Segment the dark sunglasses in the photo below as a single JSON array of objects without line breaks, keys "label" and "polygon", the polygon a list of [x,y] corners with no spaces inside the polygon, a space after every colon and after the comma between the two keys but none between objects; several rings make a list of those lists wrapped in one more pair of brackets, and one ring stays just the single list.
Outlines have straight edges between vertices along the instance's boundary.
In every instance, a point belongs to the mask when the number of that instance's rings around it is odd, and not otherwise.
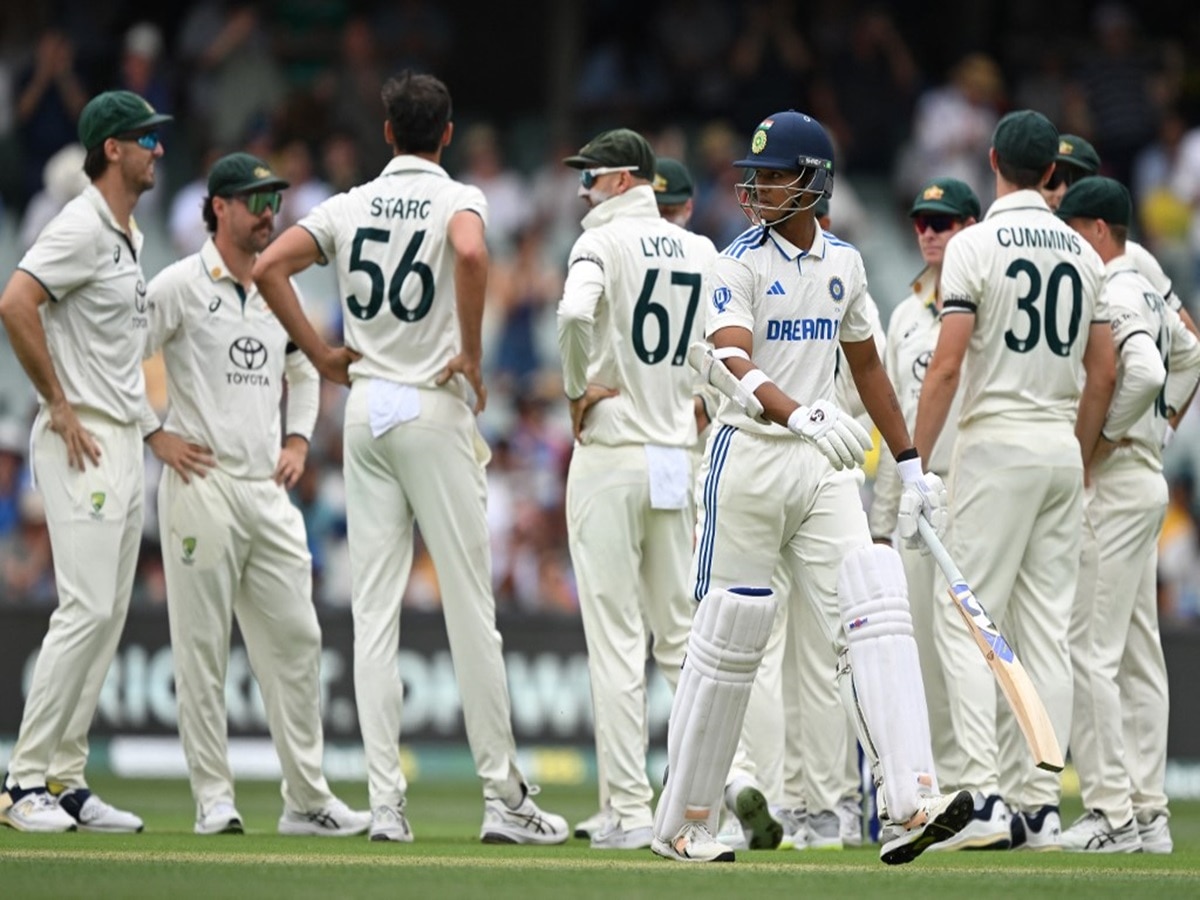
[{"label": "dark sunglasses", "polygon": [[152,131],[135,134],[130,134],[118,135],[117,139],[121,141],[134,142],[140,147],[146,150],[153,151],[160,143],[159,135],[157,131]]},{"label": "dark sunglasses", "polygon": [[937,214],[933,215],[920,215],[913,217],[913,223],[918,233],[923,233],[929,229],[938,234],[948,231],[961,221],[958,217],[947,214]]},{"label": "dark sunglasses", "polygon": [[1052,191],[1057,190],[1064,185],[1069,187],[1086,175],[1084,172],[1075,166],[1063,164],[1057,164],[1052,174],[1045,184],[1045,188]]},{"label": "dark sunglasses", "polygon": [[235,195],[244,204],[252,215],[261,215],[269,208],[275,213],[279,212],[282,200],[280,191],[260,192]]}]

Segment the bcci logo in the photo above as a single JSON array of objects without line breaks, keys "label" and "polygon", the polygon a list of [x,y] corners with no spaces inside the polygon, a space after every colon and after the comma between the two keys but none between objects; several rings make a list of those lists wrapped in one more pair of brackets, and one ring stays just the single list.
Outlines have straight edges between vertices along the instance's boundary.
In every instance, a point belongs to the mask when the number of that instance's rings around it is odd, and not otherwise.
[{"label": "bcci logo", "polygon": [[732,295],[729,288],[723,286],[718,288],[713,292],[712,299],[712,303],[718,313],[723,313],[732,300]]},{"label": "bcci logo", "polygon": [[264,345],[256,339],[251,337],[239,337],[231,345],[229,351],[229,357],[232,363],[239,368],[249,371],[254,371],[262,368],[267,363],[267,351]]},{"label": "bcci logo", "polygon": [[106,495],[104,492],[96,491],[90,494],[90,501],[91,509],[90,516],[94,519],[99,520],[103,518],[102,511],[106,501]]},{"label": "bcci logo", "polygon": [[840,302],[844,299],[845,293],[845,287],[840,277],[834,276],[829,280],[829,291],[830,295],[835,302]]},{"label": "bcci logo", "polygon": [[195,537],[189,536],[183,538],[181,543],[182,553],[182,563],[189,566],[194,564],[194,555],[197,541]]}]

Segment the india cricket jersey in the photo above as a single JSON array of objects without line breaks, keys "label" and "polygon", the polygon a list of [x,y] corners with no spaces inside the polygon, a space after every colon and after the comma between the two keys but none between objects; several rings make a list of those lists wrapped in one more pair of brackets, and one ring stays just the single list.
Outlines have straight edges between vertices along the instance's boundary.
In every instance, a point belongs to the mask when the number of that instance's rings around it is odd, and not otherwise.
[{"label": "india cricket jersey", "polygon": [[141,360],[147,308],[146,285],[139,259],[144,237],[133,223],[130,236],[117,224],[102,194],[91,184],[46,226],[17,266],[40,282],[52,300],[42,307],[47,345],[68,403],[75,408],[95,411],[123,424],[138,424],[148,411]]},{"label": "india cricket jersey", "polygon": [[222,471],[237,478],[264,479],[273,475],[282,442],[280,404],[286,374],[289,390],[287,431],[309,438],[316,419],[318,380],[316,371],[300,351],[289,347],[288,336],[254,286],[247,289],[231,275],[211,238],[198,253],[184,258],[160,272],[149,284],[150,325],[146,339],[145,356],[163,350],[170,407],[163,428],[212,450]]},{"label": "india cricket jersey", "polygon": [[[762,227],[753,227],[744,232],[721,253],[715,265],[706,332],[709,337],[723,327],[736,326],[752,331],[752,361],[790,397],[807,406],[822,398],[833,403],[837,343],[863,341],[872,338],[872,326],[864,300],[867,283],[862,258],[855,248],[818,228],[811,248],[803,251],[772,230],[764,240]],[[718,422],[760,434],[783,435],[788,433],[784,426],[753,421],[731,402],[724,402],[717,416]]]},{"label": "india cricket jersey", "polygon": [[584,231],[571,250],[567,278],[558,312],[560,349],[567,397],[580,397],[590,382],[617,389],[619,394],[591,407],[587,415],[586,442],[605,445],[648,444],[681,447],[690,446],[697,440],[692,400],[695,374],[686,361],[688,345],[703,336],[703,302],[717,251],[710,240],[661,218],[651,186],[641,185],[596,206],[582,220]]},{"label": "india cricket jersey", "polygon": [[454,279],[455,252],[445,238],[451,217],[462,210],[477,213],[486,225],[487,205],[482,190],[452,180],[439,165],[413,155],[398,155],[389,162],[380,177],[324,201],[297,224],[312,233],[322,256],[322,263],[337,260],[337,278],[343,306],[345,344],[363,355],[349,367],[350,378],[375,377],[403,384],[432,387],[448,361],[460,352],[461,346]]},{"label": "india cricket jersey", "polygon": [[1083,359],[1090,324],[1109,320],[1100,292],[1102,264],[1098,255],[1076,232],[1057,218],[1036,190],[1020,190],[999,198],[989,209],[983,221],[955,235],[947,244],[942,275],[943,316],[974,312],[976,320],[965,361],[961,427],[989,417],[1011,419],[1023,426],[1038,422],[1074,423],[1083,382]]}]

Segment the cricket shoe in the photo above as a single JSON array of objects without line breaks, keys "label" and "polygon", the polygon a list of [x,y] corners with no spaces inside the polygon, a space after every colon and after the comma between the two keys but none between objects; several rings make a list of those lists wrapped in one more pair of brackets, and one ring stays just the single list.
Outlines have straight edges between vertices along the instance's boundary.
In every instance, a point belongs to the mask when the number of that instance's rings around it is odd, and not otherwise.
[{"label": "cricket shoe", "polygon": [[722,811],[719,817],[719,825],[716,840],[721,843],[736,851],[750,849],[749,835],[733,812],[727,809]]},{"label": "cricket shoe", "polygon": [[527,844],[547,845],[564,843],[569,835],[567,822],[562,816],[542,811],[531,798],[539,789],[522,786],[523,794],[521,802],[515,807],[510,807],[500,798],[485,798],[484,818],[480,836],[483,843]]},{"label": "cricket shoe", "polygon": [[688,821],[684,825],[670,841],[664,841],[656,836],[652,840],[651,851],[664,858],[685,862],[735,862],[735,852],[727,845],[716,840],[703,822]]},{"label": "cricket shoe", "polygon": [[747,836],[750,849],[774,849],[779,846],[783,836],[783,825],[772,816],[766,797],[759,788],[746,781],[737,781],[726,787],[726,802],[728,807],[736,816]]},{"label": "cricket shoe", "polygon": [[1011,818],[1011,849],[1046,850],[1063,850],[1061,821],[1058,806],[1044,805],[1035,812],[1013,812]]},{"label": "cricket shoe", "polygon": [[838,850],[843,849],[843,844],[841,836],[841,822],[837,813],[832,810],[825,810],[809,814],[807,824],[807,847],[815,849]]},{"label": "cricket shoe", "polygon": [[135,814],[112,806],[86,788],[75,788],[63,792],[58,798],[58,805],[76,821],[79,831],[107,833],[137,833],[142,831],[144,827],[143,820]]},{"label": "cricket shoe", "polygon": [[409,843],[413,842],[414,837],[405,813],[405,801],[401,800],[397,806],[380,806],[372,808],[369,830],[369,840],[373,842],[390,842]]},{"label": "cricket shoe", "polygon": [[1061,849],[1077,852],[1104,853],[1135,853],[1143,851],[1136,820],[1132,818],[1118,827],[1111,827],[1105,815],[1098,810],[1092,810],[1082,816],[1061,834]]},{"label": "cricket shoe", "polygon": [[904,864],[912,861],[924,851],[954,837],[971,820],[973,808],[972,794],[964,790],[953,794],[931,796],[923,799],[917,813],[904,824],[892,823],[887,825],[881,837],[883,842],[879,858],[888,865]]},{"label": "cricket shoe", "polygon": [[1167,812],[1156,812],[1149,820],[1144,822],[1139,817],[1137,825],[1143,852],[1154,854],[1169,854],[1173,852],[1173,842],[1168,822],[1169,818]]},{"label": "cricket shoe", "polygon": [[16,830],[31,833],[60,833],[76,830],[77,821],[61,807],[46,788],[21,789],[14,787],[0,793],[0,822]]},{"label": "cricket shoe", "polygon": [[626,830],[617,816],[610,813],[603,825],[591,832],[590,845],[593,850],[632,850],[645,849],[651,845],[653,838],[653,829],[649,826],[636,827]]},{"label": "cricket shoe", "polygon": [[807,810],[803,805],[793,808],[776,807],[772,809],[772,816],[782,824],[784,833],[780,845],[780,849],[791,849],[802,850],[807,847]]},{"label": "cricket shoe", "polygon": [[339,798],[333,798],[327,805],[313,812],[301,812],[285,808],[278,822],[278,833],[285,835],[318,836],[337,837],[359,835],[368,831],[372,822],[372,813],[365,811],[353,811]]},{"label": "cricket shoe", "polygon": [[194,833],[201,835],[232,834],[244,834],[243,820],[233,804],[226,802],[219,802],[198,817],[194,825]]},{"label": "cricket shoe", "polygon": [[1013,845],[1012,817],[1006,804],[999,795],[985,796],[977,791],[973,797],[971,814],[964,826],[951,838],[941,841],[931,848],[937,852],[968,849],[985,850],[1007,850]]},{"label": "cricket shoe", "polygon": [[575,824],[573,828],[573,837],[583,839],[589,839],[593,833],[606,825],[611,814],[611,810],[606,807]]},{"label": "cricket shoe", "polygon": [[852,796],[841,798],[835,810],[839,819],[841,843],[845,847],[861,847],[863,842],[863,813],[861,799]]}]

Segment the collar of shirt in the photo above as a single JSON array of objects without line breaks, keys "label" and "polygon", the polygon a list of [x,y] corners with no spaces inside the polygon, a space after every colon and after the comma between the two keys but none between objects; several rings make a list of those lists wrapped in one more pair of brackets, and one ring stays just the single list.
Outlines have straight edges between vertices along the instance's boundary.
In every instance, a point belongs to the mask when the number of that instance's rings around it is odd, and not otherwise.
[{"label": "collar of shirt", "polygon": [[94,183],[87,185],[81,195],[96,211],[102,221],[123,237],[132,238],[135,253],[140,253],[141,246],[144,238],[133,217],[130,217],[130,233],[126,233],[116,220],[103,195]]},{"label": "collar of shirt", "polygon": [[824,231],[817,224],[812,245],[806,250],[801,249],[772,229],[768,233],[770,239],[785,258],[789,260],[795,260],[799,258],[811,258],[824,259],[828,245]]},{"label": "collar of shirt", "polygon": [[212,281],[227,280],[237,282],[219,252],[211,235],[201,248],[199,254],[202,264],[206,273]]},{"label": "collar of shirt", "polygon": [[921,299],[922,303],[937,316],[937,311],[936,307],[937,279],[930,266],[926,265],[911,282],[911,289],[914,295]]},{"label": "collar of shirt", "polygon": [[382,175],[388,175],[399,174],[403,172],[422,172],[437,175],[441,177],[449,177],[445,170],[438,164],[421,157],[410,154],[401,154],[393,157],[383,169]]},{"label": "collar of shirt", "polygon": [[990,219],[995,215],[1021,209],[1036,209],[1049,212],[1050,208],[1039,191],[1032,189],[1023,189],[1000,197],[993,203],[986,213],[985,218]]},{"label": "collar of shirt", "polygon": [[1126,254],[1121,254],[1105,263],[1104,268],[1104,277],[1106,282],[1119,274],[1130,272],[1137,273],[1137,269],[1132,260]]},{"label": "collar of shirt", "polygon": [[583,218],[582,225],[585,230],[600,226],[618,218],[644,217],[661,218],[653,189],[649,184],[636,186],[625,192],[609,199],[592,208]]}]

